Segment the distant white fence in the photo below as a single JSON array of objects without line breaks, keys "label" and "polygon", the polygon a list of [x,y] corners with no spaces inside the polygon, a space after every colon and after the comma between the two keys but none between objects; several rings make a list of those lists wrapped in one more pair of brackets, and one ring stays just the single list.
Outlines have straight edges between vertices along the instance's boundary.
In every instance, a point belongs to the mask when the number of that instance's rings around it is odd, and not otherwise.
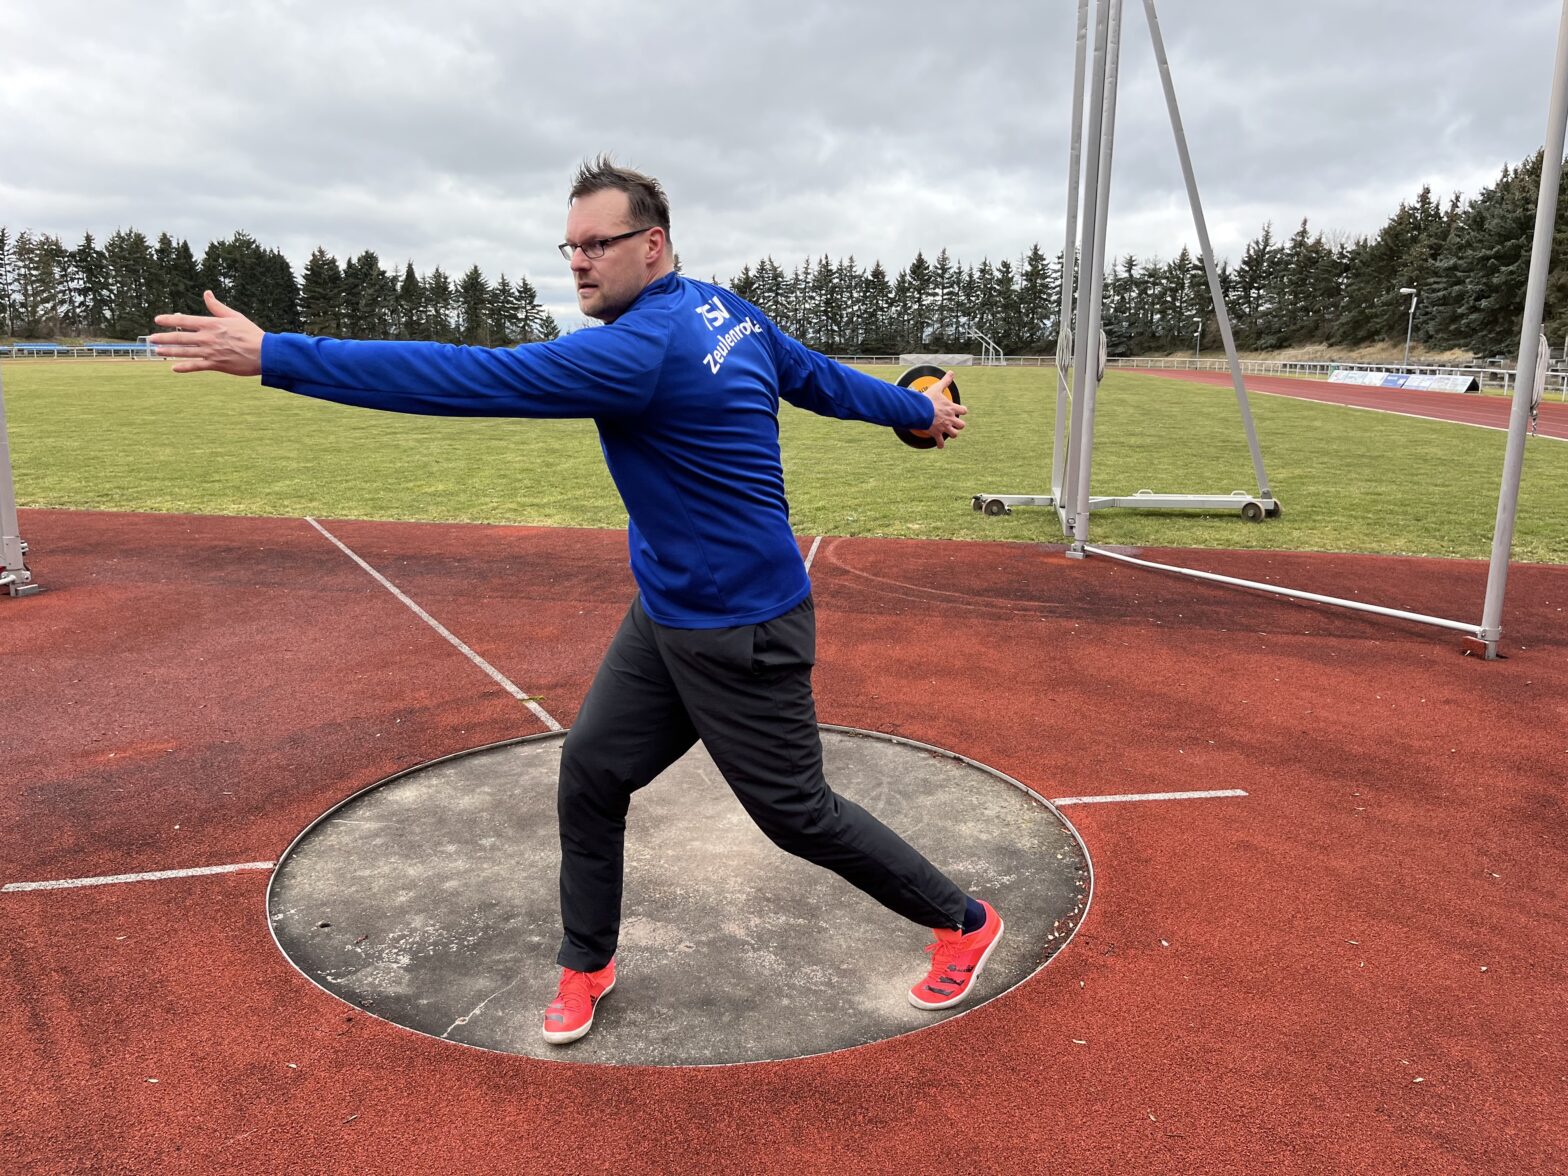
[{"label": "distant white fence", "polygon": [[[1335,371],[1387,372],[1390,366],[1326,361],[1242,360],[1240,366],[1245,375],[1279,375],[1298,378],[1325,380]],[[1515,370],[1499,367],[1450,367],[1413,364],[1402,370],[1412,375],[1474,378],[1481,389],[1511,391],[1515,378]],[[1107,359],[1107,368],[1229,372],[1228,362],[1223,358],[1171,358],[1122,357]],[[900,365],[905,356],[836,355],[831,357],[841,362],[865,365]],[[1056,363],[1053,355],[1032,356],[1008,355],[1004,367],[1051,367]],[[1544,393],[1557,393],[1560,400],[1568,400],[1568,369],[1548,373]],[[980,358],[971,356],[968,361],[978,364]],[[958,357],[948,356],[950,367]]]},{"label": "distant white fence", "polygon": [[0,358],[56,359],[71,358],[126,358],[143,359],[154,358],[151,347],[146,343],[111,342],[67,346],[55,344],[29,343],[0,344]]},{"label": "distant white fence", "polygon": [[899,356],[899,362],[908,365],[932,365],[947,368],[959,366],[970,366],[977,363],[976,357],[966,353],[904,353]]},{"label": "distant white fence", "polygon": [[[1389,365],[1315,361],[1273,361],[1241,360],[1240,365],[1244,374],[1278,375],[1327,380],[1333,371],[1388,372]],[[1413,375],[1474,378],[1481,388],[1511,391],[1515,378],[1515,370],[1498,367],[1455,367],[1413,364],[1402,370]],[[1108,359],[1108,367],[1166,370],[1191,370],[1229,372],[1226,359],[1158,358],[1125,357]],[[1568,398],[1568,370],[1548,373],[1545,391],[1558,393],[1560,398]]]}]

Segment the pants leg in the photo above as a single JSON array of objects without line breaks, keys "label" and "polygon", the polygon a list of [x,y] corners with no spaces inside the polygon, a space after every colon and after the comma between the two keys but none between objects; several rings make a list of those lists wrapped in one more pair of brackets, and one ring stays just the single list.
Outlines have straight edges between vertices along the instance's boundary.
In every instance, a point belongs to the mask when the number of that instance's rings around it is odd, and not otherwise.
[{"label": "pants leg", "polygon": [[886,907],[924,927],[960,928],[965,910],[965,893],[910,845],[858,805],[834,794],[825,779],[811,681],[815,655],[815,617],[810,597],[790,613],[762,624],[715,630],[678,630],[655,625],[653,631],[669,673],[699,736],[744,808],[767,836],[782,849],[834,871]]},{"label": "pants leg", "polygon": [[576,971],[594,971],[605,966],[616,951],[621,914],[626,818],[631,794],[648,783],[692,746],[697,735],[654,641],[653,626],[638,602],[634,602],[606,653],[579,714],[563,745],[557,799],[561,845],[560,896],[564,934],[557,961]]}]

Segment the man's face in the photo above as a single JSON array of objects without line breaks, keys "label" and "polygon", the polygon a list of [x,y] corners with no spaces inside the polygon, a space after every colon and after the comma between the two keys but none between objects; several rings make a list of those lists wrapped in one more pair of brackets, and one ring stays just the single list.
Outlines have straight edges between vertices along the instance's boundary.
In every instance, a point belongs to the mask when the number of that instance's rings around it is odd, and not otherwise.
[{"label": "man's face", "polygon": [[[656,247],[663,231],[656,230],[612,242],[601,258],[589,258],[583,249],[573,249],[571,263],[580,310],[587,316],[610,323],[629,307],[649,280],[650,250]],[[576,199],[571,206],[566,224],[566,241],[581,245],[644,227],[630,222],[628,196],[623,192],[609,188]]]}]

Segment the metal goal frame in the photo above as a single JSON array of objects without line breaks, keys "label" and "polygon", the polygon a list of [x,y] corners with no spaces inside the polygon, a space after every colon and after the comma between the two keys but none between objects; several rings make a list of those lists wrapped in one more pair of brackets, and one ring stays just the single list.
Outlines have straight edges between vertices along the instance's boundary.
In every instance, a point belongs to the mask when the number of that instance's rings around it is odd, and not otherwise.
[{"label": "metal goal frame", "polygon": [[[1093,450],[1094,397],[1105,360],[1091,362],[1090,341],[1100,339],[1106,210],[1108,202],[1123,0],[1096,0],[1094,66],[1088,127],[1089,157],[1083,181],[1084,203],[1095,211],[1085,218],[1077,260],[1073,253],[1074,223],[1077,218],[1086,43],[1089,0],[1079,0],[1066,244],[1063,255],[1061,323],[1072,314],[1073,333],[1061,332],[1057,353],[1058,393],[1051,496],[975,495],[973,506],[992,514],[1008,513],[1013,505],[1055,506],[1070,537],[1069,558],[1099,557],[1219,583],[1462,632],[1467,652],[1498,659],[1503,607],[1513,543],[1526,437],[1543,380],[1541,329],[1568,124],[1568,0],[1563,0],[1548,111],[1543,161],[1516,372],[1536,376],[1531,386],[1515,381],[1482,616],[1476,624],[1139,559],[1089,543],[1090,511],[1104,505],[1171,506],[1201,505],[1183,496],[1141,494],[1128,498],[1094,499],[1088,494]],[[1189,194],[1214,307],[1248,437],[1258,483],[1257,498],[1236,491],[1243,512],[1254,519],[1280,513],[1268,485],[1213,258],[1153,0],[1142,0]],[[1082,263],[1074,304],[1072,277],[1075,259]]]}]

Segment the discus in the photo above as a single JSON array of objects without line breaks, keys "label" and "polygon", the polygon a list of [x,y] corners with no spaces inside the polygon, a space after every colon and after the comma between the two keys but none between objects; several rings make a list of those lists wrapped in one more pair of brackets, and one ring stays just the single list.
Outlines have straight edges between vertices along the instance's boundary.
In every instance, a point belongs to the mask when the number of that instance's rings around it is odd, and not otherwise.
[{"label": "discus", "polygon": [[[897,379],[897,386],[923,393],[938,384],[947,374],[946,370],[935,365],[923,364],[909,368]],[[895,433],[905,444],[918,449],[936,448],[936,441],[927,430],[895,428]],[[956,380],[944,388],[944,395],[954,404],[961,404]]]}]

